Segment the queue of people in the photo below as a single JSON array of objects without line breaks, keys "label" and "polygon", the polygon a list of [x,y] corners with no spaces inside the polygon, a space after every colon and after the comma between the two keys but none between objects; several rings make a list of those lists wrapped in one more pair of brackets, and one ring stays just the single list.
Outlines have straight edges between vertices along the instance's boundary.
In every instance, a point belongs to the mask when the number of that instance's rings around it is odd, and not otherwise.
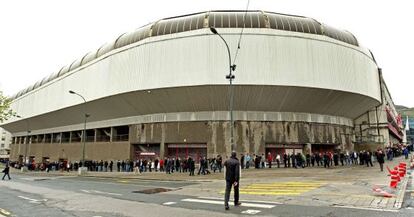
[{"label": "queue of people", "polygon": [[[223,160],[222,156],[218,155],[210,159],[205,156],[201,156],[196,159],[189,157],[184,158],[176,157],[167,157],[163,159],[155,158],[144,158],[135,160],[85,161],[84,163],[75,161],[76,162],[65,161],[36,163],[33,159],[27,166],[28,169],[34,171],[68,171],[76,171],[81,167],[87,167],[88,171],[103,172],[133,172],[137,173],[152,172],[165,172],[166,174],[181,173],[189,173],[190,176],[199,175],[207,175],[211,173],[222,172],[223,164]],[[355,152],[332,151],[308,153],[304,154],[300,152],[285,153],[279,154],[266,153],[258,154],[249,154],[251,153],[240,154],[240,160],[241,169],[245,169],[254,168],[259,169],[277,167],[291,168],[322,167],[327,168],[339,166],[364,165],[368,167],[372,167],[374,162],[378,162],[382,172],[385,159],[392,161],[395,156],[404,155],[407,160],[410,151],[407,147],[400,149],[393,148],[379,149],[373,152],[366,150]],[[18,168],[23,166],[15,162],[10,162],[11,167]]]}]

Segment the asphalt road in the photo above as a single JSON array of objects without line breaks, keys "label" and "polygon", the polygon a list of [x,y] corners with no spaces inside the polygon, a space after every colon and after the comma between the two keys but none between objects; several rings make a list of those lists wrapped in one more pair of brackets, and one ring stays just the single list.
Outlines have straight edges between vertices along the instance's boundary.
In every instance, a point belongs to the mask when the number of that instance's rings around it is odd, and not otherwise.
[{"label": "asphalt road", "polygon": [[[242,207],[235,207],[231,206],[229,211],[225,211],[222,198],[201,198],[197,196],[197,182],[185,181],[162,181],[127,179],[107,178],[69,177],[38,177],[18,175],[13,175],[12,180],[0,182],[0,217],[5,216],[100,216],[196,216],[223,216],[242,215],[265,216],[374,216],[378,217],[385,216],[414,216],[414,211],[408,207],[397,212],[390,210],[375,210],[335,207],[289,205],[262,201],[242,201]],[[195,190],[192,195],[173,194],[180,188],[190,188]],[[141,191],[156,191],[153,189],[172,190],[167,193],[146,194]],[[410,206],[409,201],[406,206]]]}]

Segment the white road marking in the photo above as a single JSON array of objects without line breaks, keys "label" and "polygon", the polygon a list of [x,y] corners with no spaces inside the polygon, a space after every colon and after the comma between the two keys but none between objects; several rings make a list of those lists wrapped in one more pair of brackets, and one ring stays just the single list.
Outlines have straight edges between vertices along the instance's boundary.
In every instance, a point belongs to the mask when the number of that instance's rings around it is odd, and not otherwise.
[{"label": "white road marking", "polygon": [[122,194],[108,192],[104,192],[95,190],[92,191],[99,194],[105,194],[118,196],[122,196]]},{"label": "white road marking", "polygon": [[[200,203],[215,204],[224,205],[224,203],[223,201],[207,200],[199,199],[195,199],[187,198],[189,199],[184,199],[180,201],[187,202],[193,202]],[[246,203],[242,203],[241,206],[244,207],[249,207],[262,208],[266,208],[268,209],[276,207],[274,206],[276,205],[262,204]]]},{"label": "white road marking", "polygon": [[113,195],[118,196],[122,196],[122,194],[107,192],[100,191],[96,190],[86,190],[82,189],[81,191],[86,193],[90,193],[94,192],[92,193],[102,194]]},{"label": "white road marking", "polygon": [[0,213],[0,217],[7,217],[5,216],[1,214]]},{"label": "white road marking", "polygon": [[39,200],[30,198],[23,196],[17,196],[20,198],[27,200],[29,200],[30,203],[38,203],[47,201],[47,199],[45,199]]},{"label": "white road marking", "polygon": [[[284,203],[272,201],[267,201],[251,200],[238,200],[241,202],[246,202],[257,203],[272,204],[277,205],[281,205]],[[223,200],[223,198],[215,197],[197,197],[201,199],[220,200]],[[235,200],[230,200],[230,202],[232,202]]]},{"label": "white road marking", "polygon": [[360,207],[348,206],[344,206],[336,205],[331,207],[344,208],[355,209],[366,210],[377,211],[392,212],[398,212],[398,210],[387,209],[375,208]]},{"label": "white road marking", "polygon": [[172,205],[177,203],[175,202],[167,202],[163,203],[163,205]]},{"label": "white road marking", "polygon": [[249,210],[251,209],[240,212],[243,214],[248,214],[252,215],[262,212],[259,210]]},{"label": "white road marking", "polygon": [[0,209],[0,217],[1,215],[1,214],[8,215],[12,214],[11,213],[1,208]]}]

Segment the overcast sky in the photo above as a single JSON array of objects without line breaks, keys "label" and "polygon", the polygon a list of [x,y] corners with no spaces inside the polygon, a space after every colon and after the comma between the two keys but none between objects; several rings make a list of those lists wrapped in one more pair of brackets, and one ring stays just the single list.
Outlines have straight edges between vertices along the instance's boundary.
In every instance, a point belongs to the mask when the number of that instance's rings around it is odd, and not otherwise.
[{"label": "overcast sky", "polygon": [[[95,50],[106,42],[112,41],[121,34],[162,18],[216,9],[245,9],[247,0],[138,0],[133,1],[119,0],[114,1],[96,0],[26,0],[0,1],[0,89],[7,95],[12,95],[60,69],[90,51]],[[413,32],[414,10],[414,1],[408,0],[348,0],[344,1],[324,0],[251,0],[249,9],[254,9],[312,17],[323,23],[352,32],[357,38],[362,46],[369,48],[373,53],[379,66],[383,69],[383,74],[394,101],[397,104],[414,107],[414,86],[413,65],[414,37]]]}]

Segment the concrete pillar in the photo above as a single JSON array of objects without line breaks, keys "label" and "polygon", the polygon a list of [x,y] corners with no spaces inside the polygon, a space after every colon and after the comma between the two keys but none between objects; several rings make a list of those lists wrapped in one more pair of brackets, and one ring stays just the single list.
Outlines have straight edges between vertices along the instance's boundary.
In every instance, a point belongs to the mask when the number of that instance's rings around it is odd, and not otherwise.
[{"label": "concrete pillar", "polygon": [[165,139],[166,135],[165,131],[166,131],[165,129],[166,127],[164,123],[162,123],[161,126],[161,135],[160,150],[160,158],[164,158],[165,156],[165,147],[166,149]]},{"label": "concrete pillar", "polygon": [[114,129],[112,126],[110,129],[110,142],[113,142],[114,130]]},{"label": "concrete pillar", "polygon": [[307,153],[311,154],[312,152],[312,147],[311,143],[307,143],[306,145],[305,143],[304,150],[304,154],[308,154]]}]

